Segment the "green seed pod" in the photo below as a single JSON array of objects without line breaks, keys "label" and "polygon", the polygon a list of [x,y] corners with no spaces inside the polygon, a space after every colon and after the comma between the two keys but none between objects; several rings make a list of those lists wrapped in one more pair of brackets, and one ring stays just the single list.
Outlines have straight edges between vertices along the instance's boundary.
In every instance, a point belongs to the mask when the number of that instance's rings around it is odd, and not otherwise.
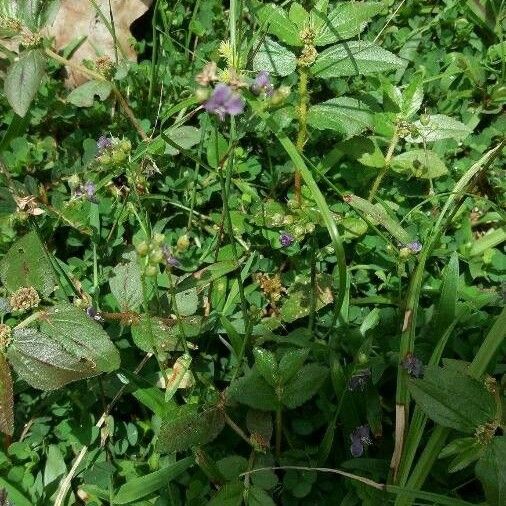
[{"label": "green seed pod", "polygon": [[165,235],[161,233],[155,233],[152,238],[152,241],[154,245],[159,246],[165,241]]},{"label": "green seed pod", "polygon": [[190,244],[190,241],[187,234],[184,234],[178,238],[176,248],[177,246],[177,251],[181,253],[185,252],[188,248]]},{"label": "green seed pod", "polygon": [[143,257],[147,255],[149,250],[149,244],[146,242],[148,241],[143,241],[136,246],[136,250],[139,256]]},{"label": "green seed pod", "polygon": [[126,153],[123,150],[119,149],[115,149],[112,154],[112,161],[117,164],[121,163],[125,161],[127,157]]},{"label": "green seed pod", "polygon": [[198,102],[200,103],[204,102],[208,99],[210,94],[210,89],[200,87],[195,90],[195,96]]},{"label": "green seed pod", "polygon": [[368,356],[364,352],[360,352],[357,357],[357,362],[361,365],[363,365],[367,363],[368,361]]},{"label": "green seed pod", "polygon": [[157,249],[150,253],[149,258],[149,263],[155,265],[159,263],[163,260],[163,254],[160,248]]},{"label": "green seed pod", "polygon": [[420,121],[421,125],[426,126],[430,123],[430,117],[426,114],[422,114],[420,117]]},{"label": "green seed pod", "polygon": [[69,187],[73,190],[74,190],[80,185],[81,181],[78,175],[77,174],[73,174],[68,180]]},{"label": "green seed pod", "polygon": [[149,277],[153,277],[157,275],[158,271],[158,267],[154,265],[147,265],[144,272],[145,272],[145,275]]}]

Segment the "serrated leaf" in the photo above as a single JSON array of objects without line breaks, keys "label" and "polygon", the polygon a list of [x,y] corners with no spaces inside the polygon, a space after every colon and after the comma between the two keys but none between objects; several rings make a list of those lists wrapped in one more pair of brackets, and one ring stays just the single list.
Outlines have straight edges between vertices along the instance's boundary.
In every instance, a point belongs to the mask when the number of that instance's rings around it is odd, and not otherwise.
[{"label": "serrated leaf", "polygon": [[328,129],[336,131],[343,134],[347,137],[351,137],[373,126],[372,119],[372,115],[369,109],[366,105],[355,99],[348,97],[340,97],[317,104],[310,107],[308,117],[308,123],[312,126],[320,130]]},{"label": "serrated leaf", "polygon": [[[382,11],[385,6],[379,2],[362,2],[358,3],[338,2],[326,16],[320,15],[323,19],[321,25],[316,33],[315,40],[315,46],[321,46],[331,44],[338,41],[348,39],[354,37],[363,31],[371,19]],[[318,15],[316,10],[314,16]]]},{"label": "serrated leaf", "polygon": [[196,288],[190,288],[189,290],[181,291],[175,295],[177,309],[179,316],[190,316],[196,313],[199,305],[199,301]]},{"label": "serrated leaf", "polygon": [[233,271],[237,268],[237,264],[232,260],[224,260],[226,261],[217,262],[191,274],[181,279],[181,277],[176,286],[176,293],[178,293],[194,288],[200,289],[205,286],[206,286],[215,280]]},{"label": "serrated leaf", "polygon": [[328,48],[318,55],[317,59],[310,69],[312,74],[317,77],[324,78],[358,75],[366,75],[377,72],[385,72],[390,70],[394,70],[402,66],[402,60],[390,52],[371,42],[359,41],[350,41],[352,42],[338,44]]},{"label": "serrated leaf", "polygon": [[298,32],[302,31],[309,17],[309,14],[303,6],[300,3],[295,2],[291,3],[288,15],[289,19],[296,25]]},{"label": "serrated leaf", "polygon": [[309,354],[310,349],[305,348],[301,349],[295,350],[290,350],[285,353],[281,359],[279,363],[279,373],[281,382],[284,384],[288,382],[292,379],[294,375],[298,373],[306,360]]},{"label": "serrated leaf", "polygon": [[13,63],[7,71],[4,83],[4,89],[7,100],[15,112],[21,117],[25,116],[37,92],[45,72],[45,60],[44,56],[40,50],[35,49],[27,51],[21,54],[18,60]]},{"label": "serrated leaf", "polygon": [[481,457],[476,466],[476,475],[482,483],[485,493],[488,505],[493,506],[503,506],[506,501],[506,436],[494,437],[492,441],[487,447],[485,454]]},{"label": "serrated leaf", "polygon": [[427,366],[423,379],[411,379],[409,383],[410,392],[417,403],[427,416],[442,426],[452,428],[467,433],[474,433],[476,428],[489,422],[494,419],[496,406],[493,396],[488,392],[483,384],[467,375],[464,371],[453,367],[442,368],[435,366]]},{"label": "serrated leaf", "polygon": [[424,95],[423,90],[423,74],[416,74],[402,93],[401,104],[401,112],[404,118],[407,119],[411,118],[419,109],[422,103]]},{"label": "serrated leaf", "polygon": [[221,409],[214,407],[207,408],[201,411],[196,405],[191,405],[187,404],[168,411],[162,421],[157,443],[157,451],[164,453],[171,453],[179,451],[183,451],[195,446],[206,444],[216,438],[223,429],[225,421]]},{"label": "serrated leaf", "polygon": [[231,398],[236,401],[258,410],[267,411],[275,410],[280,405],[276,395],[274,388],[265,381],[257,370],[254,368],[240,378],[231,383],[228,392]]},{"label": "serrated leaf", "polygon": [[101,374],[94,363],[84,358],[80,358],[68,351],[56,340],[43,333],[32,328],[14,329],[12,342],[8,349],[7,356],[14,370],[20,376],[33,387],[42,390],[52,390],[57,389],[71,382]]},{"label": "serrated leaf", "polygon": [[248,492],[248,499],[247,506],[276,506],[276,504],[267,492],[260,488],[255,486],[250,486]]},{"label": "serrated leaf", "polygon": [[137,347],[146,352],[152,352],[156,350],[160,352],[168,352],[178,350],[178,338],[177,333],[173,331],[173,326],[169,327],[161,318],[153,317],[148,315],[142,314],[139,319],[132,324],[131,329],[132,339]]},{"label": "serrated leaf", "polygon": [[0,277],[4,285],[10,292],[14,292],[19,288],[33,286],[43,297],[47,297],[53,293],[58,283],[51,263],[48,258],[43,246],[35,232],[30,232],[14,243],[2,260],[0,264]]},{"label": "serrated leaf", "polygon": [[257,72],[260,71],[266,71],[274,75],[277,75],[283,77],[292,74],[296,69],[296,57],[293,53],[270,38],[265,38],[261,43],[253,59],[253,70]]},{"label": "serrated leaf", "polygon": [[114,498],[114,504],[126,504],[139,500],[152,494],[157,491],[167,487],[168,483],[180,475],[195,463],[194,457],[187,457],[151,473],[140,476],[136,478],[130,479],[123,485],[119,489]]},{"label": "serrated leaf", "polygon": [[97,96],[102,101],[106,100],[112,92],[112,84],[106,81],[90,80],[71,91],[66,100],[77,107],[92,107]]},{"label": "serrated leaf", "polygon": [[[201,134],[200,129],[192,126],[183,126],[175,128],[171,128],[164,133],[177,145],[186,150],[194,146],[200,142],[201,138]],[[171,155],[175,155],[179,153],[179,150],[170,145],[166,144],[165,153]]]},{"label": "serrated leaf", "polygon": [[242,482],[230,482],[221,487],[219,491],[215,494],[207,504],[207,506],[240,506],[243,504],[243,500],[244,486]]},{"label": "serrated leaf", "polygon": [[126,262],[118,264],[113,270],[113,276],[109,282],[111,291],[117,301],[121,311],[137,311],[143,302],[142,279],[142,273],[135,252],[125,256]]},{"label": "serrated leaf", "polygon": [[98,372],[111,372],[117,369],[120,364],[119,352],[111,341],[108,335],[96,321],[92,319],[82,310],[66,302],[60,302],[48,309],[41,324],[41,331],[54,339],[67,351],[76,357],[94,364]]},{"label": "serrated leaf", "polygon": [[9,365],[3,353],[0,351],[0,432],[9,435],[13,435],[14,425],[13,402],[13,388]]},{"label": "serrated leaf", "polygon": [[272,415],[268,412],[257,410],[251,409],[247,411],[246,421],[246,425],[250,433],[261,437],[266,446],[268,446],[272,436],[273,430]]},{"label": "serrated leaf", "polygon": [[419,130],[419,135],[414,136],[407,136],[406,141],[415,143],[430,142],[447,139],[453,139],[458,141],[463,139],[472,133],[472,129],[468,127],[463,123],[448,116],[440,114],[435,114],[428,117],[429,119],[428,124],[424,125],[418,120],[413,124]]},{"label": "serrated leaf", "polygon": [[307,364],[300,369],[298,373],[289,383],[284,386],[282,394],[282,403],[289,408],[293,409],[298,407],[306,402],[316,394],[323,384],[328,375],[328,369],[318,364]]},{"label": "serrated leaf", "polygon": [[448,173],[445,163],[441,159],[434,151],[421,149],[402,153],[394,157],[391,163],[391,166],[394,171],[403,172],[409,172],[415,177],[423,179],[432,179],[437,178]]},{"label": "serrated leaf", "polygon": [[276,36],[278,39],[286,44],[293,46],[301,46],[302,42],[299,36],[299,31],[297,27],[289,18],[286,12],[280,7],[271,3],[269,4],[263,5],[254,11],[255,15],[264,29],[269,33]]},{"label": "serrated leaf", "polygon": [[278,381],[278,366],[277,361],[273,353],[268,350],[260,348],[255,348],[253,352],[255,359],[255,368],[269,385],[275,387]]}]

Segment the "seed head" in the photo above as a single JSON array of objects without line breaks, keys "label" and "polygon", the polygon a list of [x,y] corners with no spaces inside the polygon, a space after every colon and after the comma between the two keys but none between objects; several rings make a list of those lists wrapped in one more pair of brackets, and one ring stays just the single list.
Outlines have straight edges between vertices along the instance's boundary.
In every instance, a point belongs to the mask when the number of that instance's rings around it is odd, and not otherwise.
[{"label": "seed head", "polygon": [[402,366],[408,373],[411,377],[415,378],[419,378],[423,376],[424,368],[423,364],[421,360],[411,353],[408,353],[402,362]]},{"label": "seed head", "polygon": [[295,241],[294,237],[290,234],[286,232],[282,232],[279,237],[282,247],[287,247],[291,246],[294,242]]},{"label": "seed head", "polygon": [[366,388],[368,382],[371,376],[371,369],[367,368],[358,371],[352,375],[348,382],[348,390],[353,391],[359,390],[362,391]]},{"label": "seed head", "polygon": [[38,306],[40,302],[40,298],[37,292],[34,288],[30,286],[31,287],[24,287],[20,288],[11,295],[10,300],[10,305],[13,311],[26,311],[30,309]]},{"label": "seed head", "polygon": [[356,428],[354,432],[350,435],[350,439],[352,442],[350,446],[350,451],[353,457],[359,457],[363,455],[364,449],[367,446],[371,445],[372,443],[370,432],[370,429],[368,425],[364,425]]},{"label": "seed head", "polygon": [[12,331],[11,327],[5,324],[1,323],[0,326],[0,350],[5,350],[10,342]]}]

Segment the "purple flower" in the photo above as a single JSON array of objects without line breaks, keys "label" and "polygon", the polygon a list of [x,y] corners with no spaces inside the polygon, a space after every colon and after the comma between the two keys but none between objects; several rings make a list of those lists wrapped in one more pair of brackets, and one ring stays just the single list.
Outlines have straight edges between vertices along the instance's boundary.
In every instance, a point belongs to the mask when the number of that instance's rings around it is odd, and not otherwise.
[{"label": "purple flower", "polygon": [[101,315],[94,307],[90,306],[86,309],[86,312],[87,316],[96,321],[101,322],[103,321],[103,319]]},{"label": "purple flower", "polygon": [[76,189],[75,194],[78,197],[85,197],[91,202],[96,203],[98,202],[95,194],[96,192],[96,185],[89,181],[81,185]]},{"label": "purple flower", "polygon": [[99,155],[103,153],[106,150],[112,147],[112,140],[102,134],[97,141],[97,147],[98,153]]},{"label": "purple flower", "polygon": [[179,267],[182,265],[181,264],[177,258],[173,256],[171,251],[169,247],[167,245],[163,245],[162,247],[162,251],[166,265],[172,267]]},{"label": "purple flower", "polygon": [[410,251],[411,253],[416,254],[420,252],[422,248],[422,245],[420,241],[417,240],[406,244],[406,246]]},{"label": "purple flower", "polygon": [[279,237],[282,247],[287,247],[291,246],[294,242],[295,241],[294,237],[290,234],[286,232],[281,232]]},{"label": "purple flower", "polygon": [[245,104],[241,96],[232,90],[232,88],[224,84],[220,83],[215,87],[211,96],[205,103],[204,107],[207,112],[216,114],[220,120],[224,120],[226,115],[234,116],[242,113],[244,109]]},{"label": "purple flower", "polygon": [[274,91],[274,87],[270,80],[269,73],[263,70],[258,73],[253,82],[251,86],[251,90],[254,94],[258,95],[264,92],[268,96],[272,96]]},{"label": "purple flower", "polygon": [[401,364],[403,368],[407,371],[410,376],[415,378],[419,378],[423,376],[424,368],[423,364],[421,360],[411,353],[408,353],[404,359]]},{"label": "purple flower", "polygon": [[352,375],[348,382],[348,390],[353,391],[359,390],[362,391],[364,390],[371,376],[371,372],[369,368],[360,370]]},{"label": "purple flower", "polygon": [[364,425],[356,428],[354,432],[350,436],[350,440],[353,442],[350,446],[350,451],[353,457],[358,457],[362,456],[364,451],[364,447],[372,444],[369,426],[368,425]]}]

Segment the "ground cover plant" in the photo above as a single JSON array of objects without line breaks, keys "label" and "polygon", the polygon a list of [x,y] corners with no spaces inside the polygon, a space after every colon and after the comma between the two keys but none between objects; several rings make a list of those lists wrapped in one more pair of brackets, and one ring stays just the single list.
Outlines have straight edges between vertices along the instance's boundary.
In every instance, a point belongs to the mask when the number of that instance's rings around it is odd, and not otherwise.
[{"label": "ground cover plant", "polygon": [[66,1],[3,0],[0,5],[0,69],[4,86],[0,99],[0,505],[251,505],[504,505],[506,494],[505,377],[506,291],[504,146],[506,86],[505,10],[503,1],[356,1],[156,0],[132,27],[138,63],[123,49],[127,36],[114,21],[121,8],[118,2],[89,1],[114,51],[107,57],[98,40],[87,42],[97,53],[81,61],[75,57],[84,35],[59,48],[50,26]]}]

